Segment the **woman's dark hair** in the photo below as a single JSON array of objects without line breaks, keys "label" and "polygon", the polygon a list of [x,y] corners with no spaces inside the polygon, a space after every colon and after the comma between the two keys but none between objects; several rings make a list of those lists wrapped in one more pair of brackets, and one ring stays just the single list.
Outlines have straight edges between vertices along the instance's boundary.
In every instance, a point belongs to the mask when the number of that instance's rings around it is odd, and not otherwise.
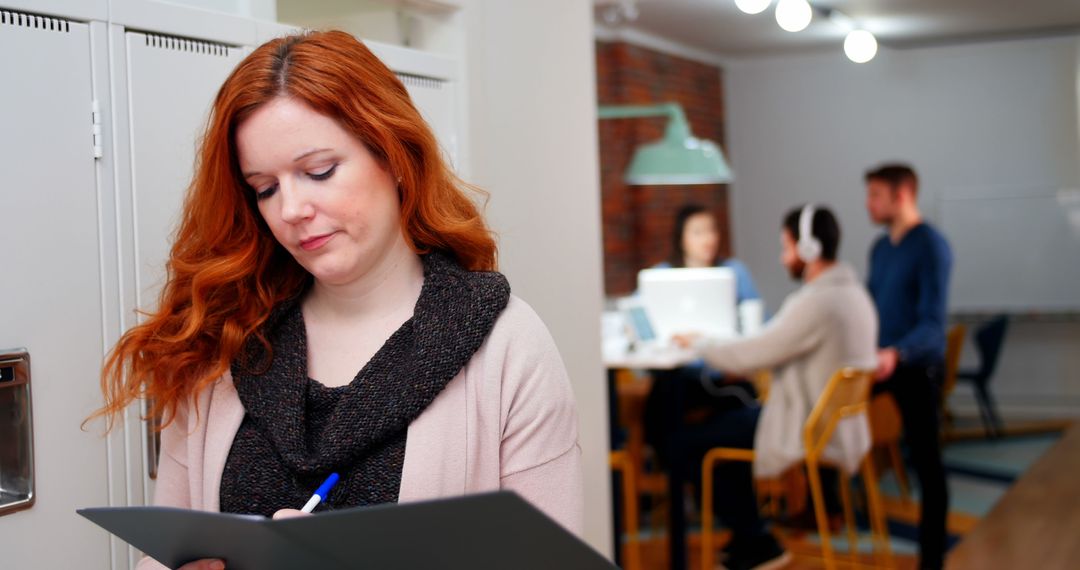
[{"label": "woman's dark hair", "polygon": [[685,253],[683,250],[683,235],[689,219],[694,216],[700,214],[706,214],[715,218],[714,213],[701,204],[687,204],[680,208],[676,214],[675,223],[673,227],[671,255],[668,262],[674,267],[685,267]]},{"label": "woman's dark hair", "polygon": [[[821,242],[822,246],[821,258],[828,261],[835,261],[839,248],[841,233],[839,225],[833,213],[826,207],[816,205],[811,225],[811,234]],[[800,237],[799,226],[800,218],[805,205],[789,210],[784,219],[781,227],[787,230],[794,240],[798,241]]]}]

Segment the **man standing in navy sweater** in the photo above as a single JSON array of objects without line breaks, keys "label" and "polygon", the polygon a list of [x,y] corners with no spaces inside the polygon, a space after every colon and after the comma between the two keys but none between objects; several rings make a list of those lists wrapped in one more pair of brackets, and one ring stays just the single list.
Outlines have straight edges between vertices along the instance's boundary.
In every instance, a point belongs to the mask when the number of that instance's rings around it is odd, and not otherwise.
[{"label": "man standing in navy sweater", "polygon": [[944,559],[948,494],[940,447],[940,397],[944,363],[947,293],[952,254],[943,235],[923,221],[917,205],[918,178],[911,166],[890,163],[866,173],[867,209],[873,222],[885,226],[886,232],[874,244],[870,254],[869,289],[878,310],[880,323],[876,393],[890,391],[900,409],[911,460],[919,480],[922,504],[919,528],[920,569],[941,569]]}]

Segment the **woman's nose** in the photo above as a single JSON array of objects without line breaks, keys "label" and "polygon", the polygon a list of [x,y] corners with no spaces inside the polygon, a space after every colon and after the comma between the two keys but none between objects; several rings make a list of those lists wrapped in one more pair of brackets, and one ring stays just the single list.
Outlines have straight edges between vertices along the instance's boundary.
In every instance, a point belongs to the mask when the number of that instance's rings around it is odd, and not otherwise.
[{"label": "woman's nose", "polygon": [[297,184],[294,180],[280,180],[278,190],[281,197],[281,216],[283,221],[292,224],[299,222],[311,217],[314,213],[314,209],[306,192],[302,184]]}]

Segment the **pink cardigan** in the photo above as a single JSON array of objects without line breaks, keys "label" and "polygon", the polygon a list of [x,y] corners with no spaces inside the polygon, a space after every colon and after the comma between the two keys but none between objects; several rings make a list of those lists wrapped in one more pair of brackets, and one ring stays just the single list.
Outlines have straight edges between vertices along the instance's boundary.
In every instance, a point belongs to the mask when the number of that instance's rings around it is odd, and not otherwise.
[{"label": "pink cardigan", "polygon": [[[480,349],[426,410],[409,425],[398,501],[405,502],[504,489],[515,491],[578,536],[583,526],[583,484],[577,435],[577,419],[570,381],[552,338],[537,314],[522,300],[513,295]],[[173,423],[162,432],[162,447],[154,504],[218,512],[220,484],[225,462],[245,412],[228,373],[197,398],[196,413],[183,406]],[[156,562],[146,557],[139,563],[139,569],[162,568]]]}]

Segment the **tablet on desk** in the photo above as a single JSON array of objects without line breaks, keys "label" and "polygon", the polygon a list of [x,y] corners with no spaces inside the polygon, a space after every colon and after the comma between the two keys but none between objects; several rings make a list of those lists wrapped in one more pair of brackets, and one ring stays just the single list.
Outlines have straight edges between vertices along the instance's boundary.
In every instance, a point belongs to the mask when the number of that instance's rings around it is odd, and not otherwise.
[{"label": "tablet on desk", "polygon": [[634,333],[635,340],[640,343],[650,343],[656,340],[656,335],[643,306],[635,305],[627,308],[627,315]]}]

